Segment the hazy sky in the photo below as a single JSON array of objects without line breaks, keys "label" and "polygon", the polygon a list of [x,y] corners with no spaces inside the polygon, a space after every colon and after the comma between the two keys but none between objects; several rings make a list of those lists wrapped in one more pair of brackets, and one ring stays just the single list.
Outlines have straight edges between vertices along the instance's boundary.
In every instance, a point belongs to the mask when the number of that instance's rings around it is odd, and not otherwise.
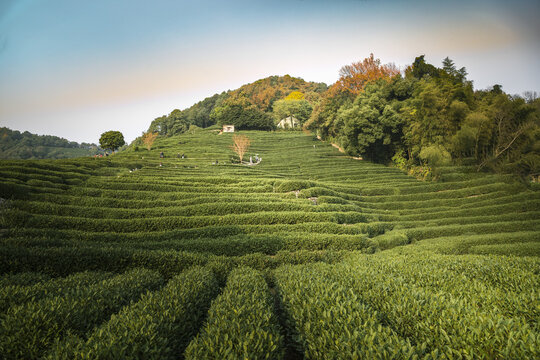
[{"label": "hazy sky", "polygon": [[540,0],[493,1],[483,0],[449,1],[427,0],[338,0],[327,1],[217,0],[170,1],[122,0],[0,0],[0,126],[41,134],[57,135],[74,141],[97,142],[101,133],[108,130],[121,130],[127,141],[131,141],[149,126],[152,120],[177,108],[183,109],[208,96],[272,75],[290,74],[311,81],[336,82],[340,66],[364,59],[371,52],[385,63],[393,62],[402,67],[411,63],[417,55],[425,54],[427,61],[440,67],[443,57],[450,56],[458,67],[465,66],[476,88],[485,88],[494,84],[502,84],[505,91],[514,94],[529,90],[540,91]]}]

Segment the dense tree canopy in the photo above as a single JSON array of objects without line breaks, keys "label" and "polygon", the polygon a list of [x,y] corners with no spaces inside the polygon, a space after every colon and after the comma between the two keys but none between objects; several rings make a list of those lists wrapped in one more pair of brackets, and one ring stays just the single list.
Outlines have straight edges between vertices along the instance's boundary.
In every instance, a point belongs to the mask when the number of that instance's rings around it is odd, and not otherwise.
[{"label": "dense tree canopy", "polygon": [[118,131],[111,131],[113,130],[102,133],[100,139],[99,138],[100,146],[104,149],[114,151],[121,147],[121,146],[125,145],[125,141],[122,133]]},{"label": "dense tree canopy", "polygon": [[[394,67],[381,68],[380,61],[371,56],[363,61],[341,68],[339,81],[322,95],[321,101],[316,105],[305,127],[316,131],[323,138],[337,143],[350,154],[359,155],[376,161],[387,162],[391,159],[400,159],[410,166],[427,164],[433,166],[459,162],[475,163],[479,169],[490,168],[497,171],[518,173],[522,175],[537,174],[540,170],[540,101],[534,95],[512,96],[504,93],[500,85],[494,85],[492,89],[475,91],[464,67],[458,69],[450,58],[444,58],[441,69],[425,62],[423,55],[416,58],[412,65],[406,69],[404,77],[394,71]],[[368,77],[366,68],[373,75]]]},{"label": "dense tree canopy", "polygon": [[[274,115],[272,110],[275,102],[287,98],[287,100],[305,100],[297,104],[304,112],[318,102],[323,92],[327,90],[327,86],[323,83],[307,82],[302,79],[286,75],[268,77],[243,86],[235,90],[213,95],[185,110],[174,110],[169,114],[156,118],[151,124],[147,132],[157,132],[163,136],[169,136],[185,132],[192,124],[203,128],[219,123],[240,124],[240,128],[261,129],[272,129],[274,124],[269,124],[270,115]],[[241,119],[232,121],[233,114],[241,114]],[[248,120],[246,116],[254,116],[254,120]],[[309,114],[299,116],[307,119]],[[239,110],[238,105],[245,107]]]},{"label": "dense tree canopy", "polygon": [[235,125],[235,128],[239,130],[273,130],[275,127],[274,122],[270,115],[260,110],[245,98],[228,98],[221,106],[214,108],[211,117],[217,124],[221,125],[230,124]]},{"label": "dense tree canopy", "polygon": [[304,99],[297,99],[289,97],[281,100],[276,101],[273,106],[273,115],[275,120],[279,121],[284,118],[291,116],[293,116],[299,120],[301,124],[305,123],[309,118],[313,109],[312,105],[308,101]]}]

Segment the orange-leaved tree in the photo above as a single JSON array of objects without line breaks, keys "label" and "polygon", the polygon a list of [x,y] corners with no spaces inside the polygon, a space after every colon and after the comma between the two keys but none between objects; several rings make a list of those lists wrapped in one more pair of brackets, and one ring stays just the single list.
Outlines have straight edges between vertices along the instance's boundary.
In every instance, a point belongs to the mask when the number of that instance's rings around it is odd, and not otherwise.
[{"label": "orange-leaved tree", "polygon": [[342,67],[339,72],[340,77],[335,86],[341,91],[345,91],[350,92],[356,95],[362,91],[367,83],[383,78],[389,79],[396,75],[400,72],[396,65],[392,63],[381,65],[380,59],[375,59],[372,52],[369,57],[360,62],[356,62]]},{"label": "orange-leaved tree", "polygon": [[240,160],[240,162],[242,162],[244,154],[246,153],[249,147],[251,142],[249,138],[243,135],[234,135],[233,138],[233,144],[231,147],[235,153],[239,156]]},{"label": "orange-leaved tree", "polygon": [[158,135],[158,132],[153,132],[155,133],[150,132],[146,132],[148,133],[143,134],[142,139],[143,143],[144,143],[148,150],[150,150],[155,140]]}]

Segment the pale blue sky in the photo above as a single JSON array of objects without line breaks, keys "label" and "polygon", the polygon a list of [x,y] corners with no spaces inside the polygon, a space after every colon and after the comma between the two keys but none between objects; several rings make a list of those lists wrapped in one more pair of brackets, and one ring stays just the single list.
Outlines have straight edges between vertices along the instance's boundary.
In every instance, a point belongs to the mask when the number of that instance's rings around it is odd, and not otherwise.
[{"label": "pale blue sky", "polygon": [[113,129],[122,131],[129,142],[142,133],[154,118],[168,113],[175,108],[186,108],[205,97],[267,76],[288,74],[312,81],[336,82],[340,66],[364,59],[371,52],[384,62],[393,62],[403,67],[411,63],[417,55],[425,54],[427,61],[437,65],[448,55],[459,67],[465,66],[477,89],[499,83],[508,93],[520,93],[527,90],[540,91],[540,26],[537,20],[540,14],[540,1],[523,0],[513,1],[461,0],[453,1],[403,0],[265,1],[261,0],[233,1],[51,0],[0,0],[0,126],[42,134],[53,134],[77,141],[96,142],[102,132]]}]

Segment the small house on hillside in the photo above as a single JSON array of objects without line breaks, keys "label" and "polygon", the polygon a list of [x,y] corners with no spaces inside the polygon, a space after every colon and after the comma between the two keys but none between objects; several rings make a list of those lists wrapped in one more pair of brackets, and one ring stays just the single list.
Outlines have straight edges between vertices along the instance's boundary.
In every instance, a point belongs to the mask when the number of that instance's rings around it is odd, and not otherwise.
[{"label": "small house on hillside", "polygon": [[226,132],[233,133],[234,131],[234,125],[223,125],[223,127],[222,132]]},{"label": "small house on hillside", "polygon": [[289,117],[282,119],[277,125],[278,128],[282,128],[285,129],[290,128],[294,128],[300,126],[300,121],[293,116],[289,116]]}]

